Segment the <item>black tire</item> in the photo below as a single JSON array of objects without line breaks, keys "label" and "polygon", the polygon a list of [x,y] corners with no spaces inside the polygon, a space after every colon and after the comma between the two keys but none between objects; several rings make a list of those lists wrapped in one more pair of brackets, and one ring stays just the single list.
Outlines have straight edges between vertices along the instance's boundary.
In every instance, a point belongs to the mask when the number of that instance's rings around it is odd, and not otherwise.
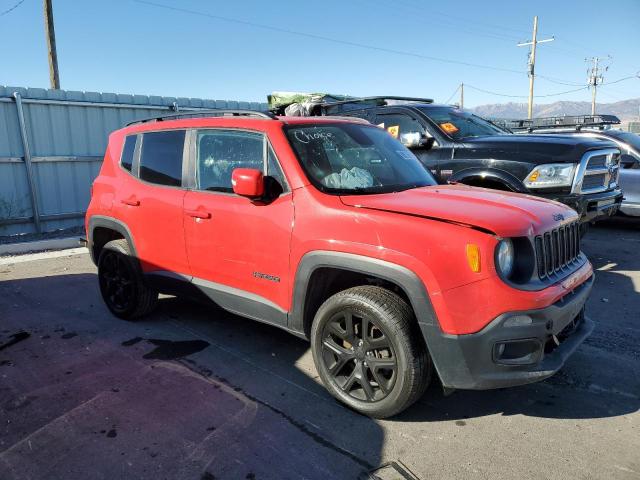
[{"label": "black tire", "polygon": [[150,288],[145,284],[139,262],[132,253],[127,241],[123,239],[117,239],[109,242],[103,247],[98,259],[98,277],[101,294],[109,310],[117,317],[128,320],[133,320],[149,313],[155,308],[158,298],[158,292]]},{"label": "black tire", "polygon": [[318,372],[325,386],[333,396],[355,410],[375,418],[386,418],[399,413],[420,398],[428,386],[431,378],[432,367],[430,358],[411,309],[403,299],[389,290],[375,286],[359,286],[339,292],[325,301],[316,313],[311,331],[311,342],[314,361]]}]

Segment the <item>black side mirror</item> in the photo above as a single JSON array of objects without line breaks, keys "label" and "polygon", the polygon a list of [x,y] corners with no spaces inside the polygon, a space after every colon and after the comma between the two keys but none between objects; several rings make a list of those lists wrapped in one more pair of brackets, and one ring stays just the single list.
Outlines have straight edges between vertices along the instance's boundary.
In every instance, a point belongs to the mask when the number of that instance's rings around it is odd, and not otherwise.
[{"label": "black side mirror", "polygon": [[622,154],[620,158],[620,163],[622,167],[622,168],[627,169],[640,168],[640,160],[636,157],[630,154]]}]

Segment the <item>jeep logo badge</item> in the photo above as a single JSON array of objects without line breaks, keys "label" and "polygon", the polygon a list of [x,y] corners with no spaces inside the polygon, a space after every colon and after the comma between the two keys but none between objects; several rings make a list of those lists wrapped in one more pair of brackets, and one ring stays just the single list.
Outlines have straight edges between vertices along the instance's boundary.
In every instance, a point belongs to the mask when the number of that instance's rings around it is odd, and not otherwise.
[{"label": "jeep logo badge", "polygon": [[561,214],[553,214],[553,217],[554,221],[560,221],[564,220],[564,216]]}]

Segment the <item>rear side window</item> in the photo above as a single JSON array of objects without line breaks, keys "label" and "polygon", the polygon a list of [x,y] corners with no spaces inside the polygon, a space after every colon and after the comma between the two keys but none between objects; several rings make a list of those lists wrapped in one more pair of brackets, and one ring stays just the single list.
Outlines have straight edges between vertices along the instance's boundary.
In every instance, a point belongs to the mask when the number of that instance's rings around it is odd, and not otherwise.
[{"label": "rear side window", "polygon": [[172,130],[174,131],[151,132],[143,134],[141,155],[140,160],[139,176],[142,180],[153,183],[170,186],[181,186],[183,153],[185,134],[185,130]]},{"label": "rear side window", "polygon": [[122,167],[127,171],[131,171],[133,162],[136,140],[136,135],[126,137],[122,153],[121,162]]}]

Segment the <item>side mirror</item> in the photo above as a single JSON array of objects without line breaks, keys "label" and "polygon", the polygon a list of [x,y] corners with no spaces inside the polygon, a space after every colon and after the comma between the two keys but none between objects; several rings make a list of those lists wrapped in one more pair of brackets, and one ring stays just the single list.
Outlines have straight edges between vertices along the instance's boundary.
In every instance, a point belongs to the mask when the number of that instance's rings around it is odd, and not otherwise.
[{"label": "side mirror", "polygon": [[620,162],[621,166],[625,169],[640,168],[640,160],[634,156],[630,154],[622,154],[620,158]]},{"label": "side mirror", "polygon": [[263,173],[258,169],[238,168],[233,170],[232,175],[232,185],[234,193],[241,196],[247,197],[252,199],[262,197],[264,193],[264,180]]},{"label": "side mirror", "polygon": [[410,148],[418,148],[431,149],[434,144],[434,137],[429,137],[419,132],[408,132],[400,135],[399,140],[405,147]]}]

